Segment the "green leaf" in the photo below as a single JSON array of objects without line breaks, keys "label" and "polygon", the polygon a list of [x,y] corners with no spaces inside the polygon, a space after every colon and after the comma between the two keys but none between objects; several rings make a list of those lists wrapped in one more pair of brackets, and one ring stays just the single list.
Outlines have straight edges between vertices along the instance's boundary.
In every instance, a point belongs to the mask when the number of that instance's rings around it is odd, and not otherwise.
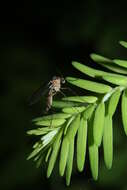
[{"label": "green leaf", "polygon": [[74,150],[74,139],[71,139],[69,145],[69,149],[67,161],[66,170],[66,185],[69,186],[70,184],[71,177],[73,164]]},{"label": "green leaf", "polygon": [[37,154],[33,159],[34,163],[35,162],[41,157],[42,153],[43,152],[41,152]]},{"label": "green leaf", "polygon": [[127,42],[125,41],[121,41],[119,42],[123,47],[127,48]]},{"label": "green leaf", "polygon": [[59,172],[61,177],[62,175],[63,177],[65,169],[67,161],[67,159],[69,151],[69,141],[66,135],[63,140],[60,154],[59,170]]},{"label": "green leaf", "polygon": [[112,116],[114,115],[116,108],[118,104],[120,97],[121,92],[120,94],[120,88],[118,88],[111,96],[108,103],[108,114]]},{"label": "green leaf", "polygon": [[46,130],[48,129],[45,130],[43,127],[42,129],[38,128],[36,129],[35,129],[27,131],[27,134],[30,135],[42,135],[46,134],[49,130],[50,129]]},{"label": "green leaf", "polygon": [[68,101],[72,101],[84,103],[93,103],[97,101],[97,97],[93,96],[73,96],[69,97],[65,97],[61,99]]},{"label": "green leaf", "polygon": [[103,141],[104,157],[105,164],[108,169],[110,169],[112,167],[113,153],[113,134],[112,129],[113,131],[112,126],[112,117],[110,115],[106,115],[105,117],[104,126],[104,130]]},{"label": "green leaf", "polygon": [[69,118],[66,124],[64,131],[64,135],[66,135],[68,128],[73,120],[74,120],[75,116],[71,116],[73,117]]},{"label": "green leaf", "polygon": [[109,63],[112,63],[112,60],[103,56],[102,56],[98,54],[93,53],[91,54],[90,55],[91,59],[96,62],[99,63],[107,63],[105,64]]},{"label": "green leaf", "polygon": [[89,146],[89,152],[90,166],[92,174],[93,179],[96,180],[98,179],[98,159],[99,161],[98,152],[98,148],[96,144],[92,144],[94,145]]},{"label": "green leaf", "polygon": [[[33,146],[33,150],[34,149],[40,146],[40,141],[38,141],[36,142],[35,143]],[[42,142],[41,143],[42,145]]]},{"label": "green leaf", "polygon": [[97,54],[94,54],[94,53],[90,55],[91,59],[102,66],[112,71],[123,74],[127,74],[127,69],[121,67],[115,64],[114,64],[113,60],[106,58]]},{"label": "green leaf", "polygon": [[[74,62],[72,63],[74,67],[75,67],[82,72],[89,76],[93,77],[100,78],[100,79],[105,76],[109,76],[110,78],[110,76],[115,78],[126,79],[126,77],[121,75],[112,73],[106,72],[91,68],[87,66],[77,62]],[[124,69],[124,74],[127,74],[127,68],[126,71],[125,73],[125,67]],[[116,67],[115,65],[116,63],[112,61],[112,62],[114,65],[114,67]],[[97,55],[100,57],[103,57],[101,56]],[[100,60],[102,59],[97,59]]]},{"label": "green leaf", "polygon": [[45,158],[45,162],[48,162],[48,160],[52,150],[52,148],[51,146],[48,150]]},{"label": "green leaf", "polygon": [[30,154],[27,158],[27,160],[28,160],[36,156],[43,148],[43,144],[41,143],[39,144],[38,145]]},{"label": "green leaf", "polygon": [[75,136],[79,127],[80,123],[80,115],[79,113],[71,123],[69,127],[68,128],[66,136],[69,138],[67,139],[73,139]]},{"label": "green leaf", "polygon": [[94,143],[93,134],[93,123],[94,115],[93,113],[89,121],[88,126],[88,146],[89,154],[90,166],[92,174],[93,179],[96,180],[98,179],[98,164],[99,160],[98,149],[97,145]]},{"label": "green leaf", "polygon": [[76,69],[89,76],[94,77],[98,77],[103,76],[106,72],[98,70],[92,68],[82,64],[78,62],[72,62],[72,64]]},{"label": "green leaf", "polygon": [[93,122],[93,133],[94,141],[97,146],[100,146],[101,144],[103,133],[104,122],[105,110],[105,106],[104,102],[100,102],[102,103],[99,103],[95,111],[95,114]]},{"label": "green leaf", "polygon": [[56,113],[58,114],[54,114],[41,117],[36,118],[32,120],[34,122],[39,121],[50,120],[51,121],[53,119],[65,119],[70,117],[72,115],[63,113]]},{"label": "green leaf", "polygon": [[79,104],[80,103],[66,101],[53,101],[52,107],[59,108],[63,108],[67,107],[78,106]]},{"label": "green leaf", "polygon": [[84,106],[79,106],[81,107],[76,107],[64,108],[61,110],[65,113],[72,114],[76,114],[81,112],[85,110],[87,108]]},{"label": "green leaf", "polygon": [[115,76],[116,75],[112,76],[106,75],[108,76],[104,75],[102,78],[106,81],[111,83],[114,84],[122,86],[127,86],[127,77],[123,76],[118,75],[120,76],[117,75]]},{"label": "green leaf", "polygon": [[76,78],[71,77],[67,77],[66,80],[70,83],[84,89],[94,92],[99,93],[103,93],[101,94],[109,92],[112,88],[110,86],[103,84],[95,82],[94,82],[87,80]]},{"label": "green leaf", "polygon": [[121,105],[122,113],[122,120],[125,133],[127,136],[127,89],[125,89],[122,96],[122,101]]},{"label": "green leaf", "polygon": [[80,124],[77,135],[77,167],[80,172],[83,171],[85,160],[86,150],[87,134],[87,120],[83,120],[85,119],[82,117],[80,123]]},{"label": "green leaf", "polygon": [[47,171],[47,178],[49,178],[51,174],[55,164],[57,157],[61,142],[61,138],[62,136],[63,130],[59,130],[61,131],[59,132],[53,145],[53,148],[52,153],[50,157],[48,166]]},{"label": "green leaf", "polygon": [[42,154],[36,162],[36,167],[39,168],[43,162],[44,156],[44,154]]},{"label": "green leaf", "polygon": [[82,114],[85,120],[89,119],[91,116],[94,110],[96,105],[95,104],[91,104],[93,105],[90,105],[86,108]]},{"label": "green leaf", "polygon": [[49,126],[56,127],[61,125],[67,120],[63,119],[53,119],[53,117],[50,121],[49,119],[47,120],[43,120],[35,122],[36,125],[43,126]]},{"label": "green leaf", "polygon": [[127,74],[127,69],[126,69],[114,64],[106,65],[108,64],[99,64],[106,68],[114,72],[122,74]]},{"label": "green leaf", "polygon": [[113,62],[122,67],[123,67],[127,68],[127,60],[114,59],[113,58]]}]

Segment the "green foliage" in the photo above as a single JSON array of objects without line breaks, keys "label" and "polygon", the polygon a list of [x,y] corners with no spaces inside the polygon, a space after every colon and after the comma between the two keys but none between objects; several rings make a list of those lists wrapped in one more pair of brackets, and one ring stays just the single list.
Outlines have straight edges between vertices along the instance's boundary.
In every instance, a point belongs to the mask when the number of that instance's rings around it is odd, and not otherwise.
[{"label": "green foliage", "polygon": [[127,74],[127,69],[122,67],[121,67],[115,63],[116,62],[112,60],[104,57],[97,54],[91,54],[90,56],[92,60],[104,67],[108,69],[117,73],[123,74]]},{"label": "green foliage", "polygon": [[87,135],[87,120],[85,120],[82,116],[80,123],[80,124],[77,135],[77,167],[80,172],[83,171],[84,167],[85,159],[86,151]]},{"label": "green foliage", "polygon": [[109,169],[112,167],[113,153],[113,134],[112,129],[113,131],[112,126],[112,117],[110,115],[106,115],[105,118],[104,122],[104,126],[103,141],[104,157],[105,164],[108,170]]},{"label": "green foliage", "polygon": [[[66,81],[73,85],[77,86],[79,88],[85,89],[85,93],[89,91],[89,96],[86,94],[82,96],[73,96],[65,97],[58,101],[53,101],[53,107],[58,111],[54,114],[45,116],[37,118],[31,121],[38,127],[28,131],[27,134],[30,135],[34,135],[39,138],[37,142],[33,145],[33,149],[32,153],[28,157],[28,159],[32,159],[37,162],[37,166],[42,165],[44,161],[47,165],[47,178],[51,175],[56,162],[59,161],[59,172],[60,176],[65,175],[67,185],[70,185],[70,182],[72,173],[74,156],[74,151],[76,153],[77,167],[78,171],[80,172],[84,170],[85,160],[88,151],[91,171],[93,179],[98,180],[99,153],[99,148],[103,144],[104,160],[107,169],[111,169],[112,165],[113,157],[113,118],[122,93],[121,103],[122,121],[125,133],[127,135],[127,64],[127,60],[114,59],[110,59],[97,54],[91,54],[90,56],[93,61],[110,70],[110,72],[95,69],[82,64],[77,62],[72,62],[72,64],[76,69],[90,77],[94,78],[95,81],[91,80],[87,80],[81,79],[74,77],[67,77]],[[122,46],[127,48],[127,42],[120,41],[120,43]],[[76,141],[76,151],[74,146]]]},{"label": "green foliage", "polygon": [[122,109],[122,118],[124,130],[127,136],[127,89],[125,89],[122,96],[122,107],[121,105]]},{"label": "green foliage", "polygon": [[67,166],[66,171],[66,185],[69,186],[70,185],[70,181],[71,177],[73,164],[74,150],[74,139],[71,139],[69,145],[69,149],[67,161],[67,165],[66,168]]},{"label": "green foliage", "polygon": [[107,85],[95,82],[94,82],[87,80],[76,78],[71,77],[67,77],[66,80],[70,83],[74,85],[87,90],[90,91],[98,93],[102,93],[103,94],[108,92],[111,91],[111,87]]},{"label": "green foliage", "polygon": [[93,133],[94,143],[98,146],[102,145],[101,144],[101,142],[103,134],[104,119],[105,113],[105,106],[104,102],[102,102],[98,104],[96,108],[93,122]]},{"label": "green foliage", "polygon": [[94,113],[93,113],[89,121],[88,126],[88,142],[89,158],[91,171],[93,179],[96,180],[98,179],[98,166],[99,158],[98,151],[98,147],[95,143],[94,141],[93,130],[93,125],[94,115],[95,117]]}]

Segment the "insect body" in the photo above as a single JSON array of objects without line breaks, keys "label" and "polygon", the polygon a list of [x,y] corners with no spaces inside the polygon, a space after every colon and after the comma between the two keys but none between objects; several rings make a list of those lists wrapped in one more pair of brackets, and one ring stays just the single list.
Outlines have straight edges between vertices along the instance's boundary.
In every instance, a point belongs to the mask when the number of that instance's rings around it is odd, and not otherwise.
[{"label": "insect body", "polygon": [[47,94],[46,103],[46,112],[48,112],[52,105],[53,97],[55,95],[59,92],[60,92],[61,88],[61,84],[65,83],[65,82],[64,78],[58,76],[54,76],[50,82],[44,86],[42,86],[34,93],[33,94],[30,100],[30,105],[31,105],[37,102],[41,97],[42,96],[46,94]]}]

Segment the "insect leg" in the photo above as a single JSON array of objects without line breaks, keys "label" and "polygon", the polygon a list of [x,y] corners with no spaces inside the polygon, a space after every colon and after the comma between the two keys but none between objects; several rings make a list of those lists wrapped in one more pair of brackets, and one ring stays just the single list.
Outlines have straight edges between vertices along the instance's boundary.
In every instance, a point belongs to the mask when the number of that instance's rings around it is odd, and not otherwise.
[{"label": "insect leg", "polygon": [[52,105],[52,95],[50,93],[47,98],[46,113],[47,113],[51,107]]}]

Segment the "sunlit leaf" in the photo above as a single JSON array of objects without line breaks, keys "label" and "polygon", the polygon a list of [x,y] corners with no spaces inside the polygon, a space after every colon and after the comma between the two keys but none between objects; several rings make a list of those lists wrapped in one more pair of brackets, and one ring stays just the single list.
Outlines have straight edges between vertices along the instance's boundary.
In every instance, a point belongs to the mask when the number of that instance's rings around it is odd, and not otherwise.
[{"label": "sunlit leaf", "polygon": [[59,130],[61,131],[59,132],[55,141],[53,145],[53,149],[50,157],[48,166],[47,171],[47,177],[49,178],[51,174],[55,164],[57,157],[61,142],[61,138],[62,136],[63,130]]},{"label": "sunlit leaf", "polygon": [[108,76],[104,75],[102,78],[106,81],[111,83],[114,84],[123,86],[127,86],[127,77],[121,76],[117,76],[119,75],[115,76],[111,76],[107,75]]},{"label": "sunlit leaf", "polygon": [[68,101],[72,101],[84,103],[93,103],[97,101],[97,97],[93,96],[73,96],[69,97],[65,97],[61,99]]},{"label": "sunlit leaf", "polygon": [[66,136],[69,138],[67,139],[73,139],[75,136],[79,127],[80,123],[80,114],[77,115],[79,116],[76,116],[74,120],[73,120],[68,128]]},{"label": "sunlit leaf", "polygon": [[121,41],[119,42],[123,47],[127,48],[127,42],[125,41]]},{"label": "sunlit leaf", "polygon": [[69,149],[69,141],[66,135],[63,140],[60,154],[59,170],[60,176],[62,176],[64,175],[64,173],[67,161]]},{"label": "sunlit leaf", "polygon": [[80,124],[77,135],[77,167],[79,171],[83,171],[85,160],[86,150],[87,134],[87,120],[85,120],[82,116],[80,123]]},{"label": "sunlit leaf", "polygon": [[72,121],[74,120],[75,116],[76,115],[73,116],[70,118],[68,120],[65,127],[64,131],[64,135],[66,135],[68,128]]},{"label": "sunlit leaf", "polygon": [[77,107],[63,108],[62,110],[64,113],[73,114],[79,113],[85,110],[87,108],[83,106],[79,106],[81,107]]},{"label": "sunlit leaf", "polygon": [[89,121],[88,126],[88,144],[89,156],[90,166],[92,174],[93,179],[96,180],[98,179],[98,164],[99,160],[98,149],[97,145],[94,143],[93,134],[93,125],[94,113],[93,113]]},{"label": "sunlit leaf", "polygon": [[122,106],[121,110],[122,108],[122,120],[125,133],[127,136],[127,88],[123,93],[122,98],[121,108]]},{"label": "sunlit leaf", "polygon": [[47,162],[51,153],[52,149],[52,147],[50,147],[47,152],[45,159],[46,163]]},{"label": "sunlit leaf", "polygon": [[52,126],[56,127],[61,125],[67,120],[63,119],[53,119],[49,120],[50,119],[46,120],[43,120],[35,122],[36,125],[43,126]]},{"label": "sunlit leaf", "polygon": [[104,102],[100,102],[102,103],[99,103],[95,111],[95,114],[93,122],[93,133],[94,141],[97,146],[100,146],[101,144],[103,133],[104,122],[105,110],[105,106]]},{"label": "sunlit leaf", "polygon": [[38,154],[43,148],[43,144],[42,143],[38,144],[38,145],[30,154],[27,158],[27,160],[28,160],[32,158]]},{"label": "sunlit leaf", "polygon": [[87,66],[78,62],[72,62],[72,65],[77,69],[83,73],[89,76],[94,77],[99,77],[104,75],[106,73],[104,71],[98,70],[95,69]]},{"label": "sunlit leaf", "polygon": [[109,63],[112,63],[112,60],[103,56],[102,56],[98,54],[93,53],[91,54],[90,55],[91,59],[98,63],[107,63],[105,64]]},{"label": "sunlit leaf", "polygon": [[44,130],[42,127],[41,131],[39,127],[38,129],[35,129],[27,131],[27,134],[30,135],[42,135],[46,134],[49,130]]},{"label": "sunlit leaf", "polygon": [[69,149],[67,161],[66,170],[66,185],[69,186],[70,184],[71,177],[73,164],[74,150],[74,139],[71,139],[69,145]]},{"label": "sunlit leaf", "polygon": [[68,107],[77,106],[80,104],[75,102],[64,101],[60,100],[62,101],[53,101],[52,107],[59,108],[63,108]]},{"label": "sunlit leaf", "polygon": [[89,153],[90,165],[93,179],[96,180],[98,179],[98,162],[99,158],[98,153],[98,148],[96,144],[92,144],[94,145],[89,146]]},{"label": "sunlit leaf", "polygon": [[41,140],[43,144],[43,147],[47,146],[52,140],[60,130],[60,128],[58,127],[56,128],[55,128],[51,131],[49,132],[45,135],[41,137]]},{"label": "sunlit leaf", "polygon": [[66,80],[70,83],[84,89],[94,92],[99,93],[103,93],[101,94],[109,92],[112,88],[110,86],[103,84],[95,82],[94,82],[87,80],[76,78],[71,77],[67,77]]},{"label": "sunlit leaf", "polygon": [[104,130],[103,141],[104,157],[105,164],[108,169],[110,169],[112,167],[113,153],[113,134],[112,129],[113,131],[112,126],[112,117],[110,115],[106,115],[105,117],[104,126]]},{"label": "sunlit leaf", "polygon": [[108,114],[112,116],[114,115],[117,105],[119,101],[120,96],[121,92],[120,94],[120,88],[118,88],[111,96],[108,103]]},{"label": "sunlit leaf", "polygon": [[82,114],[85,120],[86,120],[90,118],[94,110],[96,105],[95,104],[91,104],[93,105],[90,105],[84,110]]},{"label": "sunlit leaf", "polygon": [[32,120],[33,122],[46,120],[50,120],[51,121],[53,119],[62,119],[67,118],[71,116],[70,114],[62,113],[58,113],[56,114],[48,115],[41,117],[36,118]]},{"label": "sunlit leaf", "polygon": [[113,58],[113,62],[122,67],[123,67],[127,68],[127,60],[114,59]]},{"label": "sunlit leaf", "polygon": [[[35,142],[35,144],[33,145],[33,149],[38,148],[36,147],[40,146],[40,141],[39,141]],[[41,143],[42,145],[42,142]]]},{"label": "sunlit leaf", "polygon": [[96,54],[94,54],[94,53],[90,55],[91,59],[102,66],[112,71],[123,74],[127,74],[127,69],[125,68],[123,68],[115,64],[114,64],[113,60],[106,58],[100,55]]}]

